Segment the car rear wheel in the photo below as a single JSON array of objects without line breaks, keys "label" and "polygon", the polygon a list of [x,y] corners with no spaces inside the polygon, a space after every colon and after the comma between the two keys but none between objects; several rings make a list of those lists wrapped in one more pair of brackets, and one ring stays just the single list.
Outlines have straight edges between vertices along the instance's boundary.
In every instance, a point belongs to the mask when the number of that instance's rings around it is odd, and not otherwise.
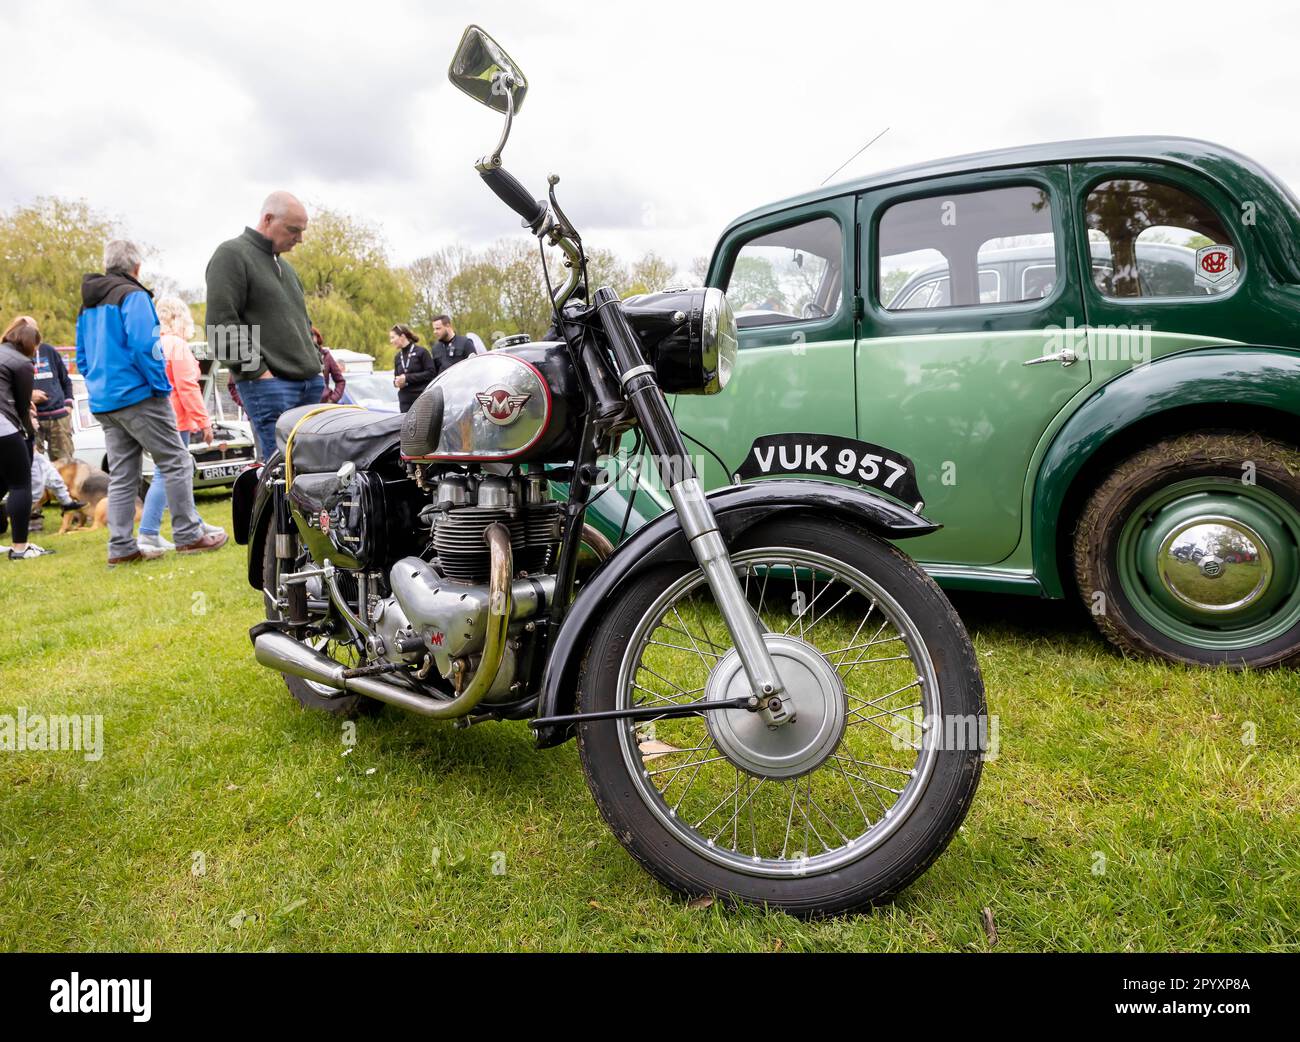
[{"label": "car rear wheel", "polygon": [[1119,464],[1089,499],[1075,531],[1074,559],[1081,595],[1103,634],[1122,649],[1184,663],[1258,669],[1300,659],[1300,447],[1255,434],[1227,430],[1168,437]]}]

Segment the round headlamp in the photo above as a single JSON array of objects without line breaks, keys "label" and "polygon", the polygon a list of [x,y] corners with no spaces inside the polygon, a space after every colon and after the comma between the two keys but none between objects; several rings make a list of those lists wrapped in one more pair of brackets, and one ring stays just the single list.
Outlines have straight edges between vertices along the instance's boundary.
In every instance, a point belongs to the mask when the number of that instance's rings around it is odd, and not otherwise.
[{"label": "round headlamp", "polygon": [[735,317],[723,291],[715,287],[664,291],[631,297],[624,302],[628,320],[640,338],[648,359],[653,363],[659,385],[665,393],[688,394],[713,394],[723,389],[735,368],[738,341]]}]

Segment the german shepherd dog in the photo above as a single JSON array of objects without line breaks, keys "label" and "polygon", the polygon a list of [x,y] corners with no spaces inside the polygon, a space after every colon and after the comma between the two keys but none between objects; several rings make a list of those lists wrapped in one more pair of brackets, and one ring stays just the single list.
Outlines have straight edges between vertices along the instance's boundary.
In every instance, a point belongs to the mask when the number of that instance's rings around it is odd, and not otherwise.
[{"label": "german shepherd dog", "polygon": [[[65,459],[55,464],[72,497],[85,502],[86,506],[77,510],[70,510],[64,513],[59,534],[64,534],[79,528],[97,529],[107,526],[108,494],[109,477],[107,473],[78,459]],[[135,521],[139,521],[142,511],[142,501],[137,497],[135,515]],[[41,503],[53,498],[47,490]]]}]

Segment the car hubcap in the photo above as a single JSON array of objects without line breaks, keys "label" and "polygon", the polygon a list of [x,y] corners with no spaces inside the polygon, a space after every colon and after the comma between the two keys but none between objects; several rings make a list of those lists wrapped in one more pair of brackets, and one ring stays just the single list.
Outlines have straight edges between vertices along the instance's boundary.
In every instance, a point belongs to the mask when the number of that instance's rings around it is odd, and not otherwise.
[{"label": "car hubcap", "polygon": [[1273,491],[1228,478],[1200,478],[1172,484],[1147,498],[1130,516],[1120,533],[1117,564],[1122,588],[1138,614],[1163,634],[1196,648],[1229,651],[1249,649],[1279,636],[1300,621],[1300,511]]},{"label": "car hubcap", "polygon": [[1269,594],[1273,572],[1272,555],[1265,538],[1244,523],[1227,517],[1198,517],[1175,526],[1158,548],[1156,567],[1165,590],[1191,615],[1229,614],[1249,608]]}]

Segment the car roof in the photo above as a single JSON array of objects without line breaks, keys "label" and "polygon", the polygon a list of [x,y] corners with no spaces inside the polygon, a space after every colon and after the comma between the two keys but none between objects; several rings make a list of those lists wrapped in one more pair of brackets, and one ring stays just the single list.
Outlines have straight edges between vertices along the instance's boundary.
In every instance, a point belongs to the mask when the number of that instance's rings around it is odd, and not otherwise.
[{"label": "car roof", "polygon": [[744,224],[789,209],[838,197],[938,177],[1008,168],[1038,166],[1083,161],[1117,161],[1132,160],[1161,162],[1197,171],[1223,187],[1234,198],[1251,200],[1270,195],[1279,200],[1287,213],[1291,234],[1280,228],[1269,244],[1277,254],[1277,262],[1294,281],[1300,281],[1300,252],[1293,244],[1300,235],[1300,201],[1285,184],[1249,157],[1218,144],[1194,138],[1148,135],[1071,140],[997,149],[912,164],[829,185],[758,207],[730,222],[723,235]]}]

